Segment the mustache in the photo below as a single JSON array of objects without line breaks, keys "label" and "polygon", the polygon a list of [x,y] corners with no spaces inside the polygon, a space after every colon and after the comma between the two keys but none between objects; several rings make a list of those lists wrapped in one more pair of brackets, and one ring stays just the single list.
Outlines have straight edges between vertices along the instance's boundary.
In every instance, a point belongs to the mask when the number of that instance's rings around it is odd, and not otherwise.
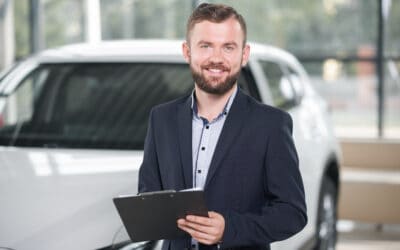
[{"label": "mustache", "polygon": [[200,68],[205,69],[210,69],[210,68],[223,70],[224,71],[229,71],[230,69],[230,68],[221,63],[211,63],[204,65]]}]

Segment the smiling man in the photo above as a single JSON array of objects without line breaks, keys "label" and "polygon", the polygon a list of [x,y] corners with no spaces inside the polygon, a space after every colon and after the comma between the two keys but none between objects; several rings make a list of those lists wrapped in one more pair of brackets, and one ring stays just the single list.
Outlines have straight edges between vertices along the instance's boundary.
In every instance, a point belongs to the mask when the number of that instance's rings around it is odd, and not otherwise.
[{"label": "smiling man", "polygon": [[292,136],[292,121],[289,114],[269,106],[261,104],[241,91],[237,82],[242,67],[246,65],[251,49],[246,43],[246,25],[242,16],[229,6],[214,4],[201,4],[194,11],[188,20],[186,41],[182,47],[184,57],[189,64],[195,84],[193,94],[154,108],[151,112],[143,160],[139,176],[139,192],[145,192],[172,189],[179,190],[194,187],[204,189],[206,204],[210,211],[208,217],[190,215],[177,221],[177,226],[188,233],[186,238],[165,240],[162,249],[269,249],[269,243],[288,238],[301,230],[307,222],[303,185],[298,166],[298,159]]}]

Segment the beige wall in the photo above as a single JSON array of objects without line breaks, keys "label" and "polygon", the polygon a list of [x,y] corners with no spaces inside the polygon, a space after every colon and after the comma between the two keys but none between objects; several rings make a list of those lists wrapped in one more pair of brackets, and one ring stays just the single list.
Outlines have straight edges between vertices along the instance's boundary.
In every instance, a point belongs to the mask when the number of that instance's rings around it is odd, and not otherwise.
[{"label": "beige wall", "polygon": [[342,140],[341,144],[343,152],[343,165],[341,171],[341,186],[339,202],[339,219],[346,219],[366,222],[383,223],[400,223],[400,141],[384,140]]}]

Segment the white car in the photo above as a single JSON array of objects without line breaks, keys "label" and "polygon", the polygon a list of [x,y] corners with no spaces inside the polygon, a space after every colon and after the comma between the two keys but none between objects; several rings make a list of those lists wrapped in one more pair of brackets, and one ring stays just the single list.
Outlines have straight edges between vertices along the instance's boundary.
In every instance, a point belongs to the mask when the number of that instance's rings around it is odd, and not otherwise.
[{"label": "white car", "polygon": [[[123,194],[137,194],[138,171],[142,158],[144,141],[150,109],[155,105],[190,93],[194,87],[190,71],[181,54],[181,41],[144,40],[140,41],[113,41],[94,44],[78,44],[45,51],[21,62],[0,76],[0,249],[26,250],[71,249],[158,249],[161,242],[148,242],[131,244],[112,201],[113,197]],[[309,220],[305,229],[290,239],[272,244],[272,249],[334,249],[336,238],[336,207],[339,184],[340,151],[332,130],[326,103],[314,91],[302,66],[292,55],[277,48],[251,43],[251,54],[249,63],[242,71],[239,81],[241,88],[259,101],[289,111],[294,121],[294,137],[300,160],[300,167],[305,186],[306,199]]]}]

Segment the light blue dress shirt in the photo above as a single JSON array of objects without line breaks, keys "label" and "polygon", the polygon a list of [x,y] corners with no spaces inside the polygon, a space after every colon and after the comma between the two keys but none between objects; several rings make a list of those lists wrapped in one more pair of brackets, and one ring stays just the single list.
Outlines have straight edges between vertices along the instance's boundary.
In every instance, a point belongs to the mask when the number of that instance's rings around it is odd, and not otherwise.
[{"label": "light blue dress shirt", "polygon": [[218,116],[211,121],[199,116],[198,114],[195,96],[195,91],[192,95],[192,108],[193,112],[192,125],[192,138],[193,178],[193,187],[203,189],[205,184],[208,172],[213,155],[221,132],[225,121],[237,92],[237,86],[235,91],[228,100],[224,108]]},{"label": "light blue dress shirt", "polygon": [[[237,92],[237,86],[235,92],[230,97],[221,113],[214,119],[210,121],[198,115],[197,105],[194,90],[192,96],[192,109],[193,113],[192,124],[192,147],[193,169],[193,188],[197,188],[204,189],[204,187],[212,158],[220,135],[225,121],[230,109]],[[192,239],[192,249],[197,250],[199,249],[197,240]]]}]

